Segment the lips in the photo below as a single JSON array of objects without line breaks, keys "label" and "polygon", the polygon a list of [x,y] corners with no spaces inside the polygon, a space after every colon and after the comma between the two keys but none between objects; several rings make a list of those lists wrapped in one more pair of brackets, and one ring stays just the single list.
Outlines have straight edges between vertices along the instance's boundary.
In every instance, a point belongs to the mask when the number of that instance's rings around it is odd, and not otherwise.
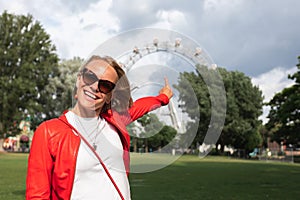
[{"label": "lips", "polygon": [[84,94],[86,95],[94,100],[96,100],[100,98],[98,97],[92,93],[88,91],[84,90]]}]

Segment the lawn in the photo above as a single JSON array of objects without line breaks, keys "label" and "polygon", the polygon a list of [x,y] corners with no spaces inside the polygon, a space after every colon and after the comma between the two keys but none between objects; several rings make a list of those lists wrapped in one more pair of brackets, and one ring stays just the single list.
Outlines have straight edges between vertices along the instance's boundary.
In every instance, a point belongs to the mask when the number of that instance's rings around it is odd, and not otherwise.
[{"label": "lawn", "polygon": [[[134,200],[160,199],[165,200],[178,199],[182,200],[217,199],[247,199],[251,200],[268,199],[294,199],[300,197],[300,164],[279,163],[256,161],[250,161],[233,159],[222,157],[209,157],[201,159],[196,156],[183,156],[171,165],[160,170],[154,172],[135,174],[130,175],[132,198]],[[26,170],[27,154],[16,154],[6,153],[0,155],[0,200],[13,200],[24,199]]]},{"label": "lawn", "polygon": [[195,156],[183,156],[176,162],[170,166],[155,172],[140,174],[131,174],[132,195],[133,199],[171,199],[189,200],[210,199],[247,199],[251,200],[268,199],[294,199],[300,197],[300,164],[294,164],[255,161],[249,161],[218,157],[208,157],[204,159],[200,159]]},{"label": "lawn", "polygon": [[25,190],[25,184],[27,165],[27,160],[28,154],[24,154],[18,153],[19,154],[9,153],[1,153],[0,151],[0,200],[13,200],[26,199],[24,198]]}]

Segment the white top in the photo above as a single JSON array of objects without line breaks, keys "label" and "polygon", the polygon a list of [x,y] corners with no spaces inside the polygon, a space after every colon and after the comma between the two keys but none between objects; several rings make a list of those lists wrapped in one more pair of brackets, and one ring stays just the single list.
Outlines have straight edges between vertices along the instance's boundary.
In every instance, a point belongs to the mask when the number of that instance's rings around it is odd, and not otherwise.
[{"label": "white top", "polygon": [[[119,136],[114,127],[109,124],[106,120],[100,118],[81,118],[71,111],[66,113],[66,117],[69,123],[93,146],[94,142],[97,146],[96,151],[105,164],[110,173],[120,190],[126,200],[130,200],[130,189],[128,179],[125,168],[123,158],[123,147]],[[71,200],[92,200],[97,199],[114,200],[121,199],[118,193],[98,160],[94,154],[85,143],[82,139],[81,142],[77,158],[75,175],[73,188],[71,196]]]}]

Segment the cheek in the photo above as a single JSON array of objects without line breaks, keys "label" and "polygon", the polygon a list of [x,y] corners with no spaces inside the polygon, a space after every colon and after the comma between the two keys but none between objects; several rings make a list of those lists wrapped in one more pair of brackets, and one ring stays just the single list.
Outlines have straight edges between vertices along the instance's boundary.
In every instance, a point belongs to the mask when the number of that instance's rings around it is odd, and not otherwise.
[{"label": "cheek", "polygon": [[77,94],[79,96],[83,97],[84,96],[84,92],[82,88],[81,87],[77,87],[76,95]]}]

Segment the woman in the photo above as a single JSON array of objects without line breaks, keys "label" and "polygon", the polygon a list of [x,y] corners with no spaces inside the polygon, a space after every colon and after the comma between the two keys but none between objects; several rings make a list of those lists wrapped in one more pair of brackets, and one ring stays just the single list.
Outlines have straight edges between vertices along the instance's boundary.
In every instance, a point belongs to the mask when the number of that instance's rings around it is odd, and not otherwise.
[{"label": "woman", "polygon": [[81,69],[77,77],[76,84],[75,97],[77,101],[73,109],[65,112],[59,118],[46,121],[41,124],[35,132],[32,142],[28,164],[28,168],[26,184],[26,199],[130,199],[130,189],[127,176],[129,172],[129,160],[130,138],[125,126],[142,116],[148,112],[168,103],[173,94],[166,78],[165,85],[160,91],[158,96],[142,98],[133,103],[131,97],[129,83],[124,72],[114,59],[107,57],[92,56]]}]

